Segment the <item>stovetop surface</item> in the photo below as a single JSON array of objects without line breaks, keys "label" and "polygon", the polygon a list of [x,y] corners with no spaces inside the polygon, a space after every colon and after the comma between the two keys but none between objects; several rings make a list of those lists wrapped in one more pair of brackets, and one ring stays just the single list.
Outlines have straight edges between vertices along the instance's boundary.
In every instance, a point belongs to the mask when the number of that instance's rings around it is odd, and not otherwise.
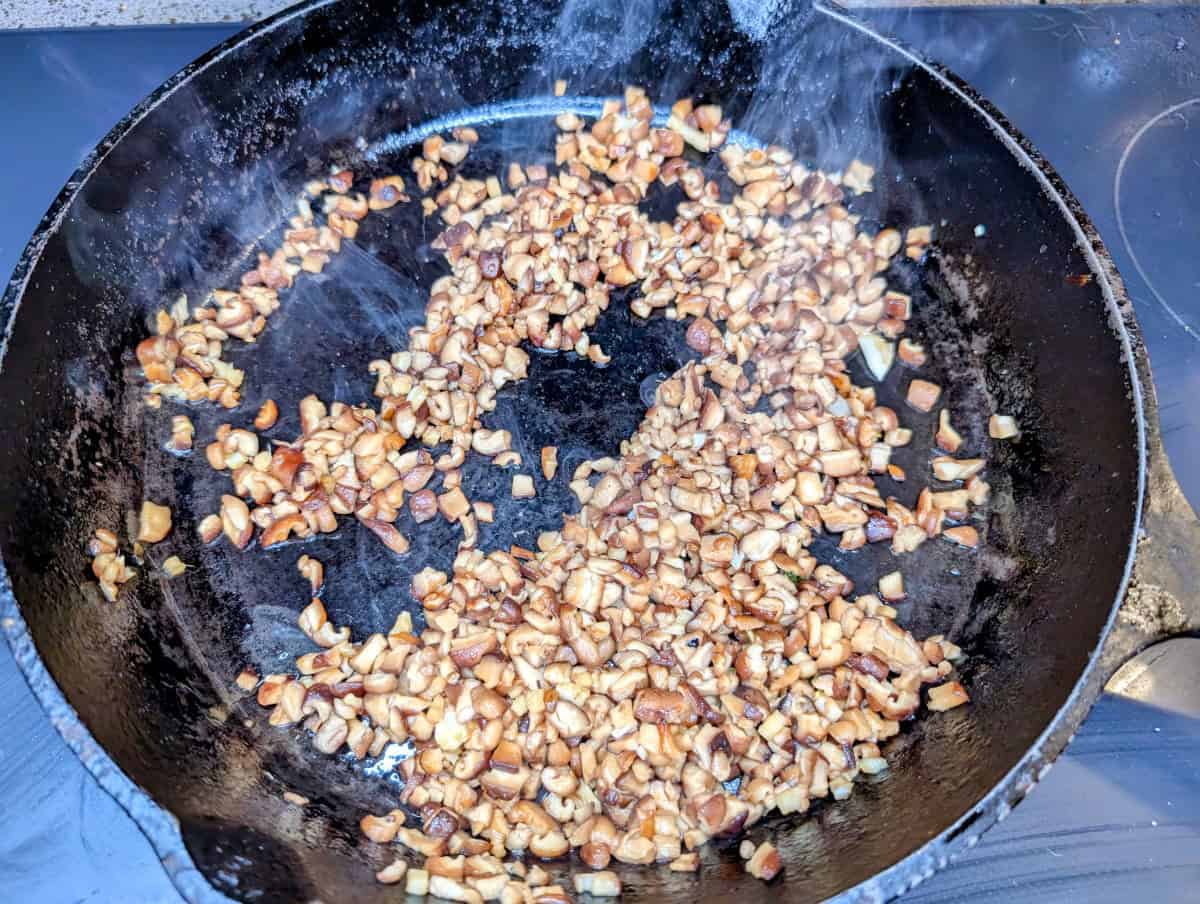
[{"label": "stovetop surface", "polygon": [[[1095,6],[1087,10],[1042,6],[989,10],[879,11],[865,17],[966,78],[1031,139],[1081,200],[1119,266],[1133,300],[1151,357],[1166,449],[1191,504],[1200,504],[1200,213],[1200,9]],[[979,900],[1058,902],[1196,901],[1200,874],[1200,639],[1184,638],[1147,650],[1113,682],[1065,754],[1028,798],[972,850],[903,898],[903,903]],[[0,34],[0,120],[6,124],[0,147],[0,274],[8,274],[52,199],[86,153],[134,104],[187,62],[237,30],[226,25]],[[7,817],[0,832],[0,866],[5,900],[33,902],[180,902],[148,843],[130,819],[99,787],[51,727],[21,677],[5,644],[0,646],[0,809]]]}]

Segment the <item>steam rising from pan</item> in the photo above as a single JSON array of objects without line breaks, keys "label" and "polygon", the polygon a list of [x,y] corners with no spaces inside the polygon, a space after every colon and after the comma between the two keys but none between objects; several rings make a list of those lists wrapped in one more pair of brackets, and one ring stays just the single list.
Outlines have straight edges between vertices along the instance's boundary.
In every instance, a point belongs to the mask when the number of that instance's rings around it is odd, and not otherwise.
[{"label": "steam rising from pan", "polygon": [[[387,135],[370,144],[364,154],[366,161],[375,162],[394,154],[402,153],[429,136],[446,133],[455,127],[513,126],[524,121],[541,124],[563,112],[571,112],[582,117],[599,117],[604,103],[610,97],[576,96],[555,97],[543,95],[469,108],[412,127],[402,132]],[[489,147],[523,152],[532,155],[545,152],[545,144],[537,145],[524,141],[514,143],[501,138],[498,144],[489,141]],[[731,129],[728,140],[749,147],[763,147],[763,142],[741,129]],[[669,114],[669,106],[655,106],[654,126],[665,127]]]}]

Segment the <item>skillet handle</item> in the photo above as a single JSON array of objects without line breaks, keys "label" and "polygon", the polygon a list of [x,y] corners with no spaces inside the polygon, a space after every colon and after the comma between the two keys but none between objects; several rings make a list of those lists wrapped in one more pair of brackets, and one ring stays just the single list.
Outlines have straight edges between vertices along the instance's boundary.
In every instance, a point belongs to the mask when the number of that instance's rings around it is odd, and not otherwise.
[{"label": "skillet handle", "polygon": [[1132,577],[1104,658],[1116,666],[1147,646],[1174,636],[1200,633],[1200,521],[1182,491],[1168,461],[1156,423],[1152,423],[1148,432],[1148,465],[1146,498],[1143,514],[1143,534],[1140,539]]}]

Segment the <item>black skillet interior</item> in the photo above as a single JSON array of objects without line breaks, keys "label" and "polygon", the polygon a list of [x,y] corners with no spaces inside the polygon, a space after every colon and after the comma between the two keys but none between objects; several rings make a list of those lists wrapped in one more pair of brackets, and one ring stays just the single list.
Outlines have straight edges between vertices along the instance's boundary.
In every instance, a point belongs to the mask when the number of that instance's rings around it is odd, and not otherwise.
[{"label": "black skillet interior", "polygon": [[[803,901],[846,890],[895,864],[971,812],[1051,725],[1096,646],[1120,583],[1135,515],[1138,457],[1127,370],[1098,284],[1070,279],[1090,272],[1066,218],[976,113],[923,70],[872,37],[808,9],[731,18],[723,4],[634,2],[615,12],[572,0],[562,8],[500,0],[472,5],[338,3],[283,18],[214,58],[160,98],[91,171],[30,272],[0,375],[0,543],[16,597],[44,662],[83,721],[120,767],[175,816],[195,863],[215,887],[242,901],[393,901],[403,893],[374,885],[370,875],[387,854],[356,835],[357,814],[391,807],[396,788],[383,765],[320,757],[293,731],[272,729],[232,683],[242,665],[281,672],[306,645],[294,622],[308,596],[293,564],[302,551],[326,562],[331,617],[361,635],[390,626],[415,569],[449,564],[456,535],[448,527],[401,525],[415,549],[399,560],[354,524],[303,546],[241,552],[200,545],[190,526],[215,509],[226,484],[197,454],[180,459],[161,450],[174,409],[145,410],[130,349],[145,334],[150,313],[175,298],[233,284],[260,240],[270,241],[304,180],[343,160],[366,173],[408,172],[411,147],[363,163],[365,145],[441,117],[500,101],[549,95],[554,77],[569,80],[568,104],[642,83],[660,103],[693,93],[722,102],[740,129],[835,169],[856,155],[879,164],[875,193],[852,203],[872,223],[935,225],[939,249],[923,265],[899,264],[889,276],[917,298],[915,326],[972,453],[987,456],[995,495],[979,555],[932,543],[904,562],[910,595],[902,617],[919,635],[944,631],[965,648],[972,707],[916,721],[892,744],[890,776],[799,821],[776,821],[754,831],[779,843],[787,867],[779,889],[746,877],[729,848],[703,851],[703,880],[642,868],[622,871],[631,898],[765,901],[780,894]],[[240,410],[192,409],[199,451],[222,420],[247,427],[261,399],[276,398],[283,414],[270,437],[297,435],[296,401],[308,391],[354,403],[371,400],[367,363],[400,345],[441,262],[427,247],[436,230],[413,205],[371,218],[354,246],[288,294],[258,345],[233,353],[249,382]],[[613,452],[638,421],[656,374],[672,371],[686,356],[679,326],[660,319],[644,325],[615,303],[595,333],[615,361],[602,370],[569,356],[536,356],[529,381],[505,391],[494,420],[511,429],[527,462],[551,441],[562,445],[564,466],[533,502],[502,504],[484,546],[527,542],[572,505],[564,477],[582,457]],[[149,563],[111,606],[89,585],[85,541],[96,527],[123,530],[144,496],[172,505],[178,529],[148,554],[155,563],[174,553],[197,567],[170,583],[151,577]],[[545,115],[494,121],[473,113],[484,142],[464,167],[469,174],[495,171],[501,160],[551,158],[553,129]],[[899,459],[913,479],[889,489],[909,503],[925,478],[932,418],[905,412],[917,440]],[[823,545],[820,552],[867,588],[893,564],[882,548],[845,555]],[[1024,430],[1017,444],[989,442],[984,424],[990,410],[1013,412]],[[509,476],[472,462],[465,480],[476,492]],[[910,375],[894,369],[879,391],[897,409]],[[288,788],[313,800],[302,810],[280,799]],[[912,878],[897,874],[875,889],[890,894]]]}]

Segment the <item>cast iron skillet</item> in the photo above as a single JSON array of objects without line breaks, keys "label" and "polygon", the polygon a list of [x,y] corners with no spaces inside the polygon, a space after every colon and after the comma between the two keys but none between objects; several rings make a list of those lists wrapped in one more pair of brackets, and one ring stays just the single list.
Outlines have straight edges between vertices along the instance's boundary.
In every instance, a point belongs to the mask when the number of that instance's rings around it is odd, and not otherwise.
[{"label": "cast iron skillet", "polygon": [[[962,85],[833,9],[801,7],[731,14],[721,3],[546,4],[522,2],[374,4],[309,2],[246,31],[179,74],[119,125],[67,186],[25,252],[0,308],[7,338],[0,380],[0,538],[5,626],[23,668],[63,735],[148,834],[185,897],[196,900],[380,902],[401,896],[371,881],[386,854],[357,835],[357,815],[390,807],[397,791],[385,768],[318,756],[296,732],[272,729],[232,683],[242,665],[281,672],[306,645],[294,622],[308,595],[294,567],[298,547],[242,552],[201,546],[189,526],[214,509],[226,483],[197,455],[180,460],[162,450],[173,408],[144,409],[132,348],[162,304],[233,283],[260,241],[271,242],[303,181],[342,161],[365,173],[408,172],[409,141],[435,120],[476,123],[485,138],[466,170],[483,173],[514,153],[547,155],[552,127],[542,105],[556,76],[570,81],[568,103],[581,111],[630,82],[647,85],[660,103],[691,93],[720,100],[741,130],[835,169],[857,154],[878,163],[877,192],[852,203],[871,223],[936,225],[937,248],[922,265],[902,263],[889,275],[917,298],[915,332],[932,350],[931,378],[943,383],[970,452],[987,456],[994,490],[983,550],[972,556],[934,542],[906,560],[910,596],[901,617],[919,635],[943,631],[965,648],[972,706],[912,723],[891,746],[891,776],[799,821],[777,820],[753,830],[781,846],[787,870],[771,887],[745,875],[731,846],[705,848],[700,880],[655,869],[622,870],[631,900],[884,899],[914,885],[1004,814],[1060,751],[1098,692],[1092,665],[1129,574],[1144,485],[1142,397],[1112,265],[1069,193],[1029,146]],[[240,410],[193,409],[200,449],[224,419],[246,426],[263,398],[275,397],[284,413],[272,436],[297,435],[296,400],[309,391],[347,401],[371,400],[366,362],[394,348],[421,309],[422,290],[440,270],[429,227],[408,208],[371,218],[353,248],[290,292],[257,347],[235,351],[249,382]],[[563,445],[563,473],[584,456],[613,452],[644,411],[644,392],[685,358],[679,328],[663,320],[637,326],[617,303],[596,332],[616,362],[600,371],[571,357],[537,356],[529,381],[506,392],[494,421],[511,429],[527,461],[548,441]],[[330,616],[360,634],[389,627],[421,565],[448,565],[455,534],[400,522],[415,550],[399,560],[353,524],[302,548],[326,562]],[[99,526],[122,531],[144,495],[173,506],[178,527],[111,606],[89,582],[86,539]],[[570,500],[562,479],[529,504],[504,506],[482,544],[502,547],[552,525]],[[869,587],[891,561],[881,548],[843,556],[824,546],[818,552]],[[908,415],[918,439],[899,459],[912,475],[926,474],[932,419]],[[991,410],[1014,413],[1024,431],[1018,443],[991,443],[983,426]],[[150,565],[174,554],[197,566],[175,582],[153,579]],[[899,406],[909,376],[895,369],[879,390],[882,401]],[[498,478],[487,465],[470,467],[469,489]],[[921,478],[887,489],[911,504]],[[312,799],[302,810],[280,798],[287,789]]]}]

